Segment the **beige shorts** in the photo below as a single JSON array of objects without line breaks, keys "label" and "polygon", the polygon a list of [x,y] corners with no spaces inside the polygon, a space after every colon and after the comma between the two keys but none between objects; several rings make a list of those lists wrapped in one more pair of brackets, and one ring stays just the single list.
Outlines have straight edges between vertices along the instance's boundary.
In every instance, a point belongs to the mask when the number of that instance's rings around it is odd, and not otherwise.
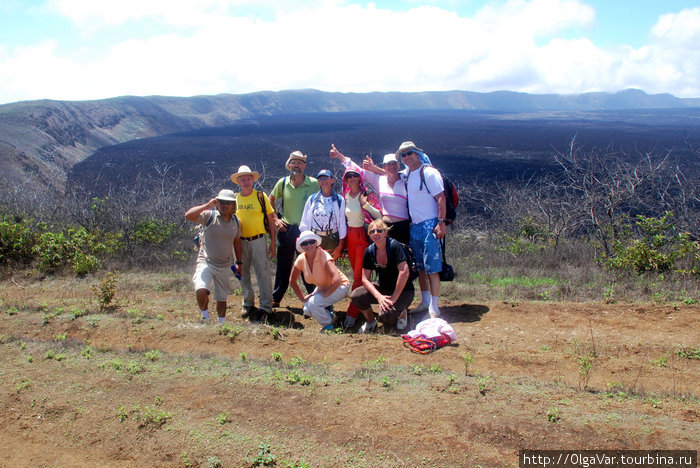
[{"label": "beige shorts", "polygon": [[230,278],[232,274],[230,267],[217,267],[205,262],[197,262],[196,269],[192,279],[195,290],[204,289],[211,292],[211,285],[214,284],[214,292],[213,297],[215,301],[221,302],[225,302],[229,293],[230,283]]}]

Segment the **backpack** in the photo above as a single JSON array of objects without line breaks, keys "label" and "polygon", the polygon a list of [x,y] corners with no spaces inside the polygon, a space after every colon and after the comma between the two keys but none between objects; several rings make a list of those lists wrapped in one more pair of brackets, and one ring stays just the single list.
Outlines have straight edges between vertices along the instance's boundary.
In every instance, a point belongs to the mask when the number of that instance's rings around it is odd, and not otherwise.
[{"label": "backpack", "polygon": [[[438,169],[437,169],[443,180],[444,190],[446,202],[445,224],[448,225],[452,224],[456,219],[456,211],[459,201],[459,195],[456,186]],[[424,172],[425,164],[420,169],[420,181],[419,190],[423,190],[423,186],[429,194],[430,192],[425,181]],[[407,192],[408,192],[407,184],[408,180],[407,175],[404,179]]]},{"label": "backpack", "polygon": [[[391,238],[387,239],[389,248],[391,248],[391,242],[395,242],[401,245],[403,251],[406,258],[406,262],[409,269],[409,277],[407,283],[412,282],[417,279],[419,275],[414,256],[410,247],[394,239]],[[373,249],[369,252],[376,258],[376,245],[372,243],[368,248]]]},{"label": "backpack", "polygon": [[[337,216],[344,217],[344,213],[340,212],[342,200],[341,196],[333,190],[331,195],[332,199],[337,203],[338,209]],[[309,208],[313,213],[314,205],[321,199],[322,193],[320,190],[314,194],[310,197],[311,199]],[[319,229],[323,230],[330,229],[330,225],[333,218],[333,213],[331,213],[328,221],[329,225],[324,228],[317,223]]]},{"label": "backpack", "polygon": [[393,239],[392,240],[398,243],[402,246],[404,253],[406,257],[406,261],[409,269],[409,277],[408,281],[411,282],[418,278],[419,274],[416,264],[415,258],[411,249],[409,246]]},{"label": "backpack", "polygon": [[[212,210],[209,218],[204,226],[200,225],[196,226],[197,233],[193,240],[194,247],[193,247],[195,251],[199,251],[200,246],[201,242],[201,237],[209,226],[213,221],[216,215],[217,210]],[[240,230],[240,222],[234,212],[231,216],[235,219],[237,228]]]},{"label": "backpack", "polygon": [[267,216],[265,204],[265,199],[264,194],[263,192],[258,190],[257,193],[257,197],[262,209],[264,226],[266,232],[269,233],[270,231],[269,221]]},{"label": "backpack", "polygon": [[[340,209],[341,204],[342,200],[340,195],[335,191],[332,191],[332,196],[334,200],[337,204],[338,205],[338,209]],[[320,190],[312,196],[313,198],[310,207],[313,209],[314,204],[319,200],[322,194]]]},{"label": "backpack", "polygon": [[204,232],[207,227],[211,224],[214,219],[216,214],[216,210],[211,210],[210,216],[205,225],[203,227],[201,224],[196,226],[197,233],[193,239],[194,249],[195,251],[199,251],[201,240],[201,236]]}]

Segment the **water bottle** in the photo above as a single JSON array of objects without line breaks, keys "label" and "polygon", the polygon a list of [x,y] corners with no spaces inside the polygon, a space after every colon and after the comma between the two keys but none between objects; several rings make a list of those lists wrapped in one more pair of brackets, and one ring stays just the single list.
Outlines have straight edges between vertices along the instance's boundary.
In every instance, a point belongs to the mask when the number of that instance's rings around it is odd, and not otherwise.
[{"label": "water bottle", "polygon": [[241,279],[241,275],[240,270],[236,264],[234,263],[235,264],[231,265],[231,269],[235,277],[240,281]]}]

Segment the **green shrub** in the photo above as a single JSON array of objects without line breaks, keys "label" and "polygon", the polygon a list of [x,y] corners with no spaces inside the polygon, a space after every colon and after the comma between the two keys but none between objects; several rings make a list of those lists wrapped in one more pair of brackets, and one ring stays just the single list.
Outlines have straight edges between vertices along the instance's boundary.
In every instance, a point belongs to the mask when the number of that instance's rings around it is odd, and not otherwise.
[{"label": "green shrub", "polygon": [[617,239],[614,243],[612,254],[607,258],[604,254],[599,258],[608,268],[635,272],[640,273],[653,271],[657,272],[678,271],[684,273],[700,274],[700,245],[697,241],[693,241],[688,233],[678,231],[673,221],[673,212],[666,212],[662,217],[657,218],[638,215],[633,226],[622,226]]},{"label": "green shrub", "polygon": [[31,262],[34,258],[33,249],[37,241],[37,235],[31,228],[32,224],[32,220],[26,220],[20,216],[3,215],[0,219],[0,263],[17,262],[27,264]]},{"label": "green shrub", "polygon": [[51,226],[44,226],[32,251],[39,261],[38,269],[52,274],[66,266],[70,266],[73,272],[81,276],[98,270],[102,264],[100,259],[114,253],[121,247],[120,234],[97,231],[89,231],[83,226],[71,226],[61,229]]},{"label": "green shrub", "polygon": [[539,224],[539,222],[532,217],[527,217],[523,219],[516,220],[518,228],[514,235],[505,234],[501,237],[500,242],[501,246],[497,247],[497,251],[505,251],[517,256],[527,253],[542,252],[555,245],[552,240],[553,236],[549,229]]},{"label": "green shrub", "polygon": [[116,284],[118,275],[118,272],[108,272],[98,284],[91,286],[92,291],[96,296],[101,312],[111,306],[117,290]]},{"label": "green shrub", "polygon": [[170,239],[177,226],[173,223],[169,223],[163,220],[155,219],[156,220],[140,221],[135,224],[131,238],[133,242],[139,245],[160,245]]}]

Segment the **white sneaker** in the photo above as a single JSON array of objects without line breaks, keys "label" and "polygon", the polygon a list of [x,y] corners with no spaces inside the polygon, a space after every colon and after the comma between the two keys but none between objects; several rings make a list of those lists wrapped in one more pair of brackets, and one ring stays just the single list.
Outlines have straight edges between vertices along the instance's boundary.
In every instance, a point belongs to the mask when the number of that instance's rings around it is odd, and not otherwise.
[{"label": "white sneaker", "polygon": [[439,317],[441,312],[439,311],[441,310],[437,309],[435,310],[429,310],[429,313],[431,318],[435,318]]},{"label": "white sneaker", "polygon": [[366,322],[362,325],[360,329],[360,333],[365,334],[372,333],[375,329],[377,326],[377,321],[375,318],[375,320],[369,323]]},{"label": "white sneaker", "polygon": [[404,310],[401,315],[398,319],[396,325],[397,330],[401,330],[405,329],[408,325],[407,314],[407,310]]},{"label": "white sneaker", "polygon": [[428,311],[429,306],[422,303],[418,305],[418,306],[411,310],[411,314],[419,314],[424,313]]}]

